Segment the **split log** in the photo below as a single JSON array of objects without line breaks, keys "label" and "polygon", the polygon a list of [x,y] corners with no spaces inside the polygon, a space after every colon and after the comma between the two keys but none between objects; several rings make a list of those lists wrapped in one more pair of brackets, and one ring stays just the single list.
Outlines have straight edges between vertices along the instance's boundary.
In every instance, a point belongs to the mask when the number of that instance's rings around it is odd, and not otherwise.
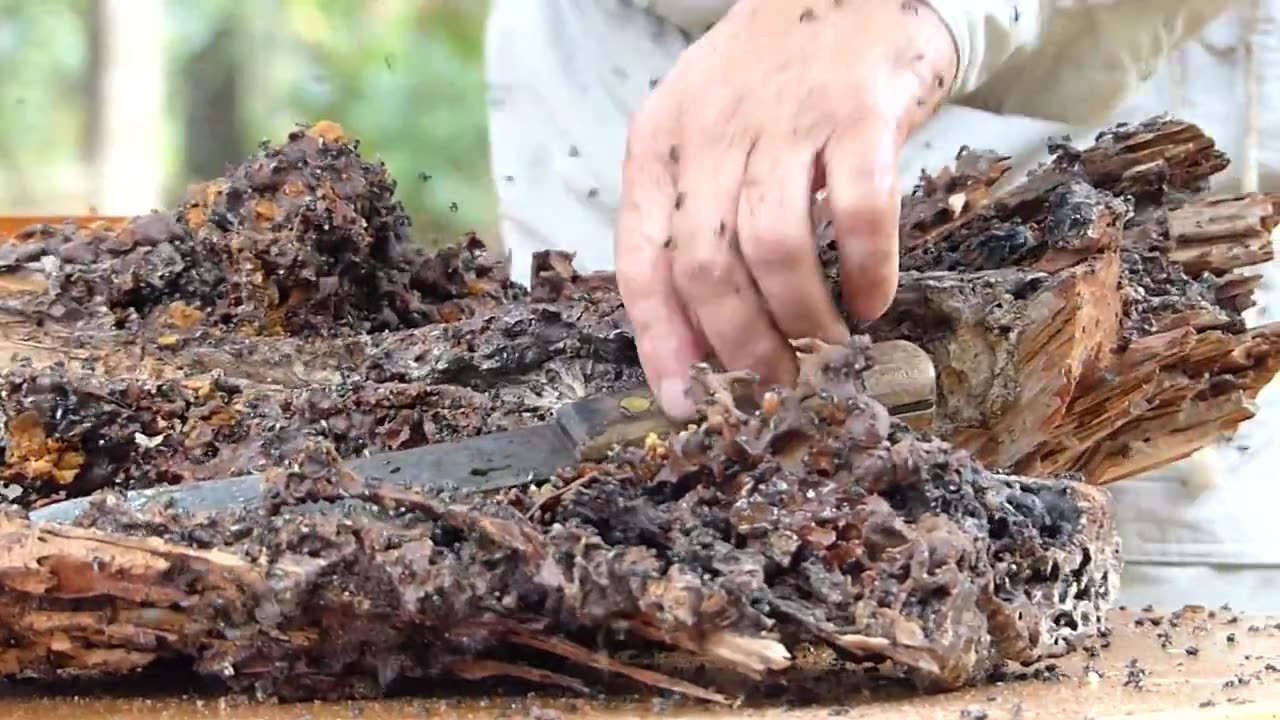
[{"label": "split log", "polygon": [[0,675],[44,677],[84,673],[122,674],[160,660],[182,659],[234,689],[287,698],[371,696],[399,678],[514,676],[571,688],[585,687],[584,668],[717,702],[731,702],[731,690],[703,687],[668,670],[625,663],[599,645],[605,635],[615,636],[610,647],[664,649],[755,679],[785,676],[805,647],[828,647],[854,663],[890,661],[925,689],[946,689],[977,681],[1004,662],[1029,663],[1066,654],[1099,630],[1117,582],[1117,543],[1105,494],[1083,483],[992,474],[942,441],[919,439],[864,393],[868,340],[858,336],[847,346],[803,345],[798,387],[773,390],[739,374],[699,376],[708,394],[707,420],[667,441],[617,451],[609,462],[570,470],[549,485],[466,499],[412,492],[345,472],[331,447],[308,444],[286,469],[270,472],[264,503],[193,518],[155,507],[142,515],[108,493],[74,527],[34,524],[18,513],[0,515]]},{"label": "split log", "polygon": [[908,273],[901,278],[899,298],[880,327],[893,327],[892,334],[918,342],[934,357],[938,367],[939,411],[938,432],[994,467],[1014,467],[1062,427],[1068,404],[1081,378],[1106,363],[1119,330],[1120,302],[1115,290],[1120,278],[1119,254],[1113,253],[1090,259],[1057,274],[1015,269],[967,273]]},{"label": "split log", "polygon": [[1055,159],[1005,191],[988,190],[1005,172],[998,154],[961,152],[956,165],[968,173],[948,172],[941,181],[926,178],[904,205],[903,268],[899,296],[888,313],[868,329],[872,336],[905,338],[923,345],[938,363],[942,435],[973,452],[984,464],[1034,474],[1074,470],[1096,483],[1111,482],[1171,463],[1221,439],[1254,415],[1250,403],[1280,368],[1280,324],[1247,330],[1242,316],[1260,279],[1246,268],[1273,259],[1272,236],[1280,211],[1279,196],[1253,194],[1204,198],[1196,195],[1227,161],[1195,126],[1160,118],[1100,135],[1098,143],[1082,152],[1060,145]]}]

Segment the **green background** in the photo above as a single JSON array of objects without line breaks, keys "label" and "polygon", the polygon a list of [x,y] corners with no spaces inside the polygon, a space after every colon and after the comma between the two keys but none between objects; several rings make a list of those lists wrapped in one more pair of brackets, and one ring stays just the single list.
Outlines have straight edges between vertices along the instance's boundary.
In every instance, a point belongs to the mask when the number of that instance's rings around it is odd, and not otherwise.
[{"label": "green background", "polygon": [[[494,200],[488,170],[483,73],[483,25],[487,3],[475,0],[165,0],[166,30],[163,37],[128,36],[127,41],[163,43],[168,79],[163,156],[167,204],[177,201],[186,185],[248,155],[262,138],[279,140],[298,122],[328,119],[341,123],[350,135],[360,139],[363,154],[383,158],[400,184],[400,196],[412,215],[417,237],[432,244],[471,229],[487,234],[493,226]],[[93,34],[96,17],[95,0],[0,0],[0,173],[0,212],[66,212],[62,177],[69,172],[89,172],[93,165],[86,128],[92,121],[94,101],[86,89],[94,74]],[[192,134],[189,107],[207,104],[201,126]],[[209,128],[226,131],[220,140],[209,140]],[[205,101],[220,81],[225,92]]]}]

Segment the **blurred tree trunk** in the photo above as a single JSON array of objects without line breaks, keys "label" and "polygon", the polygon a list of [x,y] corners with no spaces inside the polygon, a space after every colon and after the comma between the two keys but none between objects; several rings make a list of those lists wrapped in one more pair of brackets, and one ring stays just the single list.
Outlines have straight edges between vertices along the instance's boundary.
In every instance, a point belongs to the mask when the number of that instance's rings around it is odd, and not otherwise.
[{"label": "blurred tree trunk", "polygon": [[142,214],[160,205],[164,180],[166,73],[166,36],[164,0],[95,0],[99,53],[94,67],[96,94],[90,96],[95,104],[92,126],[97,183],[94,194],[94,204],[99,212],[106,214]]},{"label": "blurred tree trunk", "polygon": [[184,64],[182,71],[184,91],[183,124],[185,150],[183,172],[186,183],[221,176],[227,164],[239,161],[245,153],[246,134],[241,103],[242,91],[242,39],[239,30],[240,9],[234,4],[219,14],[218,24],[203,47],[195,51]]},{"label": "blurred tree trunk", "polygon": [[88,167],[96,168],[102,160],[102,150],[100,142],[100,135],[103,124],[103,109],[106,103],[102,69],[106,63],[103,24],[103,0],[88,0],[84,17],[85,29],[87,68],[83,75],[83,96],[88,104],[85,110],[82,143],[84,157]]},{"label": "blurred tree trunk", "polygon": [[1258,113],[1260,102],[1258,95],[1259,83],[1256,59],[1256,43],[1262,11],[1260,0],[1250,0],[1246,5],[1242,20],[1241,45],[1243,60],[1241,71],[1244,79],[1245,97],[1241,183],[1241,192],[1257,192],[1259,181],[1259,118]]}]

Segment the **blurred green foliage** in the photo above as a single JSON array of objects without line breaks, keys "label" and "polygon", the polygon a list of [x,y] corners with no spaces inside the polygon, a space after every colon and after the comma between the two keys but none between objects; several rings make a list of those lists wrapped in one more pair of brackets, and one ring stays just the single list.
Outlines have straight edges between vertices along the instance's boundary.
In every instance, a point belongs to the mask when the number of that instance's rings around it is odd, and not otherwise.
[{"label": "blurred green foliage", "polygon": [[82,94],[82,75],[87,55],[81,15],[84,3],[73,0],[0,0],[0,65],[5,71],[0,77],[0,160],[1,213],[14,206],[26,208],[38,203],[45,178],[41,169],[60,165],[77,156],[81,149],[85,106],[77,100]]},{"label": "blurred green foliage", "polygon": [[[473,229],[487,233],[493,225],[494,201],[488,167],[483,70],[483,25],[488,3],[476,0],[166,0],[166,38],[130,38],[139,42],[166,42],[169,92],[165,157],[173,201],[187,183],[200,179],[183,177],[182,94],[201,90],[184,86],[183,69],[189,58],[205,49],[223,23],[233,28],[237,51],[229,56],[240,65],[240,114],[245,136],[234,161],[246,156],[261,139],[280,140],[296,123],[327,119],[342,124],[368,158],[381,157],[400,184],[400,196],[413,217],[416,235],[429,242]],[[85,155],[84,121],[89,108],[84,89],[89,67],[89,0],[0,0],[0,106],[0,210],[38,205],[41,194],[57,195],[56,176],[43,169],[72,165]]]}]

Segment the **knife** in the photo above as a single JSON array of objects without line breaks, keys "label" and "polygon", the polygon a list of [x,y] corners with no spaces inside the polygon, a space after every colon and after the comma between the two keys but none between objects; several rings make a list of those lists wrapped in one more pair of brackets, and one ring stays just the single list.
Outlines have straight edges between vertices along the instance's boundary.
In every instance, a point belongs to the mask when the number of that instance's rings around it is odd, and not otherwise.
[{"label": "knife", "polygon": [[[603,460],[616,445],[643,442],[651,433],[662,434],[681,429],[668,421],[647,389],[634,389],[624,392],[585,398],[559,407],[550,423],[400,451],[381,453],[346,460],[346,467],[357,475],[401,483],[409,487],[483,491],[512,487],[548,477],[579,462]],[[935,404],[936,374],[931,357],[916,345],[899,339],[873,344],[870,353],[872,365],[864,375],[867,390],[898,419],[920,430],[932,425]],[[170,502],[174,509],[193,513],[215,511],[256,503],[264,495],[261,473],[129,492],[124,499],[135,511]],[[91,496],[61,501],[30,512],[33,522],[72,523],[89,505]]]}]

